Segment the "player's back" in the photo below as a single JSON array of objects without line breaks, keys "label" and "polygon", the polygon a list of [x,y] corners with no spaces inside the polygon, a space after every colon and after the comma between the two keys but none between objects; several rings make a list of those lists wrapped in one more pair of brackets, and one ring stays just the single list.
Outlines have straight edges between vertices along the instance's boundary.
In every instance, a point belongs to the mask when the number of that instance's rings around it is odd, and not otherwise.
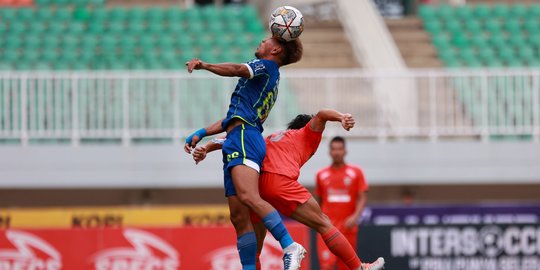
[{"label": "player's back", "polygon": [[278,63],[270,60],[256,59],[246,64],[250,73],[250,78],[240,78],[232,95],[227,115],[222,124],[224,129],[232,118],[238,118],[253,126],[258,127],[262,133],[263,129],[262,125],[268,116],[277,98],[280,75]]},{"label": "player's back", "polygon": [[278,132],[271,135],[266,138],[267,151],[263,166],[263,172],[268,172],[283,175],[295,180],[299,177],[300,169],[313,155],[316,151],[320,143],[322,136],[322,132],[313,131],[310,126],[311,121],[302,128],[297,130],[294,129]]}]

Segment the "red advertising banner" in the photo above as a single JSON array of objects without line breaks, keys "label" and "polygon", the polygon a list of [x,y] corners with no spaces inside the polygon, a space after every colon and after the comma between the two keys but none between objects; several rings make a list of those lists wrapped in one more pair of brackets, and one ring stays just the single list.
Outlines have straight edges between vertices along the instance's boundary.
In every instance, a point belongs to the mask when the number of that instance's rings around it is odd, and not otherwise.
[{"label": "red advertising banner", "polygon": [[[149,229],[133,228],[111,229],[74,229],[28,230],[10,229],[0,231],[0,270],[160,270],[241,270],[239,259],[236,247],[236,236],[233,227],[176,227],[172,228],[153,228]],[[282,251],[278,243],[271,235],[267,235],[261,258],[263,270],[269,270],[282,269]],[[306,227],[296,224],[287,224],[288,229],[296,240],[307,248],[309,247],[309,234]],[[308,259],[305,259],[301,269],[309,269]]]}]

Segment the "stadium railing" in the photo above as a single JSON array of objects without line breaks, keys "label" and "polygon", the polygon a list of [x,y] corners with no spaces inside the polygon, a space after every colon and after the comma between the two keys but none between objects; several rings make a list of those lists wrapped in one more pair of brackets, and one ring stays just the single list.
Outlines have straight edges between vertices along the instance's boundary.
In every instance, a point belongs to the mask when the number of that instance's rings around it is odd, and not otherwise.
[{"label": "stadium railing", "polygon": [[[366,71],[352,69],[348,70],[287,70],[283,72],[279,97],[265,128],[267,132],[283,129],[286,122],[298,113],[316,113],[320,108],[328,107],[351,113],[357,118],[357,127],[346,135],[352,137],[381,140],[408,139],[432,140],[465,139],[486,141],[503,139],[540,141],[540,69],[505,69],[495,70],[473,69],[448,70]],[[236,81],[217,77],[207,73],[149,72],[0,72],[0,139],[2,143],[25,144],[34,142],[71,143],[75,145],[87,141],[107,142],[111,140],[128,145],[136,141],[163,140],[177,142],[195,129],[208,124],[224,116]],[[406,106],[416,118],[406,123],[388,121],[397,110],[391,106]],[[388,93],[402,94],[406,90],[406,95],[413,95],[415,103],[389,103]],[[383,89],[389,85],[396,86],[401,82],[408,85],[405,89]],[[340,129],[336,124],[328,127],[327,135],[335,134]]]}]

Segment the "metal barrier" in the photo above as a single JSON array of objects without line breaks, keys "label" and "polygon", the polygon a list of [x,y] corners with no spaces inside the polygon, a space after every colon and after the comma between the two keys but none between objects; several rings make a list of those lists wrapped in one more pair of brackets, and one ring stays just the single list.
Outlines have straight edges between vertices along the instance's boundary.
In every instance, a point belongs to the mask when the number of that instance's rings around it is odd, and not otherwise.
[{"label": "metal barrier", "polygon": [[[422,139],[437,140],[459,138],[490,140],[500,138],[529,139],[540,140],[540,70],[442,70],[368,71],[352,70],[284,70],[278,100],[265,126],[267,132],[283,129],[287,121],[298,113],[316,113],[319,109],[327,107],[351,113],[357,118],[358,125],[347,136],[382,140],[393,139]],[[214,76],[203,72],[192,74],[181,72],[4,72],[0,73],[0,140],[25,144],[33,140],[63,140],[76,144],[85,139],[115,139],[129,145],[134,139],[169,139],[178,141],[191,131],[224,117],[236,80]],[[338,125],[329,125],[327,134],[331,135],[340,132]],[[397,85],[404,85],[403,89],[386,89]],[[406,119],[398,117],[405,112],[409,115]],[[396,102],[396,96],[408,102]]]}]

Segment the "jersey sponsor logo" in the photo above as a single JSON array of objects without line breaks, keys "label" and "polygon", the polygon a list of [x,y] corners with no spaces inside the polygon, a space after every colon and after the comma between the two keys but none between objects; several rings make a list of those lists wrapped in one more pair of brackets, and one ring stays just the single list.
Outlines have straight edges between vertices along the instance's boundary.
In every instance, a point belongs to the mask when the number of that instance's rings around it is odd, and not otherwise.
[{"label": "jersey sponsor logo", "polygon": [[350,195],[340,194],[334,194],[328,196],[328,202],[333,203],[346,203],[351,202],[351,198]]},{"label": "jersey sponsor logo", "polygon": [[[132,245],[129,247],[119,247],[107,249],[99,252],[92,256],[92,260],[95,266],[95,270],[137,269],[168,270],[175,270],[179,268],[180,264],[179,254],[175,248],[165,241],[157,236],[142,230],[127,229],[123,231],[124,238]],[[160,255],[156,255],[155,251],[158,251]]]},{"label": "jersey sponsor logo", "polygon": [[[209,270],[223,270],[240,269],[242,268],[239,257],[237,247],[235,246],[227,246],[213,251],[206,256],[206,260],[210,265]],[[283,255],[282,250],[278,242],[269,234],[267,234],[261,256],[260,255],[261,260],[262,270],[281,269],[283,265],[282,256]]]},{"label": "jersey sponsor logo", "polygon": [[353,170],[355,169],[349,168],[347,169],[346,170],[346,174],[352,178],[355,178],[356,176],[356,172]]},{"label": "jersey sponsor logo", "polygon": [[346,176],[343,180],[344,185],[348,187],[349,186],[351,185],[352,181],[352,179],[351,178],[347,176],[347,178]]},{"label": "jersey sponsor logo", "polygon": [[279,132],[270,136],[270,141],[274,142],[278,142],[284,137],[286,133],[285,131],[280,131],[282,132]]},{"label": "jersey sponsor logo", "polygon": [[326,171],[324,171],[320,173],[320,179],[323,180],[324,180],[330,176],[330,172]]},{"label": "jersey sponsor logo", "polygon": [[62,261],[60,253],[49,243],[35,235],[26,232],[15,230],[7,230],[5,235],[7,239],[16,249],[0,249],[0,269],[5,270],[57,270],[62,269]]},{"label": "jersey sponsor logo", "polygon": [[235,159],[239,157],[239,152],[233,152],[232,154],[228,154],[227,157],[227,161],[229,162],[233,159]]}]

